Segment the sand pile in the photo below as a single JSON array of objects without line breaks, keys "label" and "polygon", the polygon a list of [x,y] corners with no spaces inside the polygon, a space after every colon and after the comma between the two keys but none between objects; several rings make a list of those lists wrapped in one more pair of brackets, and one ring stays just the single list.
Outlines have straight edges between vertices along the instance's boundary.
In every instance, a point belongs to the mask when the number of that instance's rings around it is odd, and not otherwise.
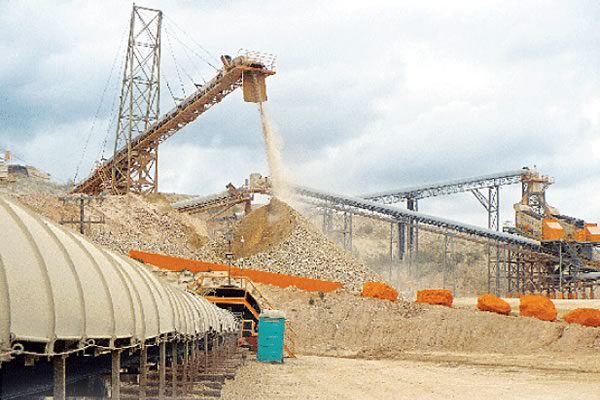
[{"label": "sand pile", "polygon": [[393,302],[365,298],[347,293],[334,293],[318,294],[299,291],[295,288],[281,289],[269,286],[261,286],[261,290],[275,306],[284,310],[298,336],[297,352],[307,354],[336,356],[389,358],[400,357],[405,352],[469,352],[510,354],[565,353],[596,353],[600,357],[600,328],[590,328],[558,322],[547,322],[525,317],[506,316],[469,309],[454,309],[441,306],[424,305],[400,300]]},{"label": "sand pile", "polygon": [[[302,216],[284,203],[273,198],[270,204],[253,211],[234,228],[233,252],[236,259],[235,264],[242,267],[341,282],[353,291],[360,291],[364,282],[368,280],[380,280],[372,270],[330,241]],[[196,258],[206,261],[223,263],[227,245],[226,240],[222,237],[214,240],[196,253]],[[243,247],[241,241],[242,235],[244,239]]]}]

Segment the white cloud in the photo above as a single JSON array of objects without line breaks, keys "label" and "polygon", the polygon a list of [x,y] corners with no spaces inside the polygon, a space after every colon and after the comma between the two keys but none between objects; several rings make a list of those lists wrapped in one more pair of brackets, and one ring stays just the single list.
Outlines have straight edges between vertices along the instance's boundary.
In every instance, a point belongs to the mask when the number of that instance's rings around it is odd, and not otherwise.
[{"label": "white cloud", "polygon": [[[195,79],[210,77],[211,68],[180,48],[175,36],[204,55],[189,37],[217,55],[246,47],[278,54],[278,75],[269,79],[270,109],[284,140],[284,155],[292,176],[303,183],[350,193],[362,193],[424,182],[476,175],[536,164],[542,172],[558,178],[549,195],[553,204],[571,214],[600,221],[595,205],[600,189],[594,182],[600,171],[600,99],[598,28],[599,8],[591,2],[525,1],[380,1],[223,2],[167,1],[149,0],[146,6],[162,8],[185,86],[191,90],[187,72]],[[130,3],[117,0],[99,2],[71,1],[49,4],[32,1],[0,2],[0,48],[6,59],[0,66],[0,146],[12,143],[24,148],[29,162],[42,166],[63,180],[72,176],[130,12]],[[267,172],[256,111],[235,94],[163,145],[160,152],[160,189],[206,193],[221,189],[229,180],[238,183],[251,171]],[[455,213],[457,217],[481,224],[482,209],[470,197],[427,201],[424,208],[440,214]],[[102,141],[121,72],[117,67],[91,141],[94,155]],[[179,90],[179,80],[168,48],[163,46],[163,71],[171,86]],[[518,192],[507,191],[503,198],[508,208],[502,212],[510,216],[510,205],[518,200]],[[165,111],[174,104],[164,87],[161,109]],[[92,154],[85,157],[87,168],[94,162]]]}]

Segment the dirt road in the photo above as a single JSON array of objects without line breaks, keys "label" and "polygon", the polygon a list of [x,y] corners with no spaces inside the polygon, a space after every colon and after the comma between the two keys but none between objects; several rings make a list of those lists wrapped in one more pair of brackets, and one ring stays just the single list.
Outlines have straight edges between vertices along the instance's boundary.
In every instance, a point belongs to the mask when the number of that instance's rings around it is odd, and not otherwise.
[{"label": "dirt road", "polygon": [[[410,360],[366,360],[306,356],[296,359],[288,360],[282,365],[265,364],[252,361],[242,368],[235,380],[226,383],[222,397],[227,400],[252,399],[385,399],[443,399],[447,400],[460,399],[478,400],[509,399],[600,399],[600,372],[572,371],[563,360],[548,363],[530,358],[516,361],[522,366],[492,366],[432,361],[427,362]],[[482,365],[485,358],[481,356]]]}]

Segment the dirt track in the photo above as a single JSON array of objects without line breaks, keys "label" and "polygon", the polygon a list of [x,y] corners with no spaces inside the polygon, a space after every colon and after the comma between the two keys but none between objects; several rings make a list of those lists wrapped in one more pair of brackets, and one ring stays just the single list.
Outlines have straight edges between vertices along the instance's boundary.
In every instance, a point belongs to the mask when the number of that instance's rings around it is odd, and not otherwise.
[{"label": "dirt track", "polygon": [[[363,360],[309,356],[305,356],[297,359],[287,360],[284,365],[265,364],[252,361],[242,369],[236,379],[225,386],[223,398],[227,400],[252,399],[419,399],[487,399],[600,399],[600,372],[574,372],[566,366],[572,362],[583,363],[583,359],[571,360],[545,360],[542,365],[539,358],[514,359],[509,362],[521,366],[493,366],[434,361],[427,362],[410,360]],[[484,363],[483,355],[471,361]]]}]

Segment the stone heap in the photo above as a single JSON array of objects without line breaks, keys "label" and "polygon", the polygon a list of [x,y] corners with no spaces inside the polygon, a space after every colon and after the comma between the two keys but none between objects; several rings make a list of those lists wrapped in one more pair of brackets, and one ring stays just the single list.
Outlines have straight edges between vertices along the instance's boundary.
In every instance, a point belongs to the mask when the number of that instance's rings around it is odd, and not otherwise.
[{"label": "stone heap", "polygon": [[[376,273],[332,242],[296,211],[277,199],[273,199],[270,204],[254,211],[241,221],[235,228],[233,244],[234,256],[241,255],[245,257],[236,257],[234,264],[241,267],[340,282],[353,292],[360,292],[364,281],[379,280]],[[212,241],[195,254],[195,258],[211,262],[225,263],[224,255],[227,250],[227,242],[221,237]],[[245,233],[243,248],[241,244],[241,233]]]}]

